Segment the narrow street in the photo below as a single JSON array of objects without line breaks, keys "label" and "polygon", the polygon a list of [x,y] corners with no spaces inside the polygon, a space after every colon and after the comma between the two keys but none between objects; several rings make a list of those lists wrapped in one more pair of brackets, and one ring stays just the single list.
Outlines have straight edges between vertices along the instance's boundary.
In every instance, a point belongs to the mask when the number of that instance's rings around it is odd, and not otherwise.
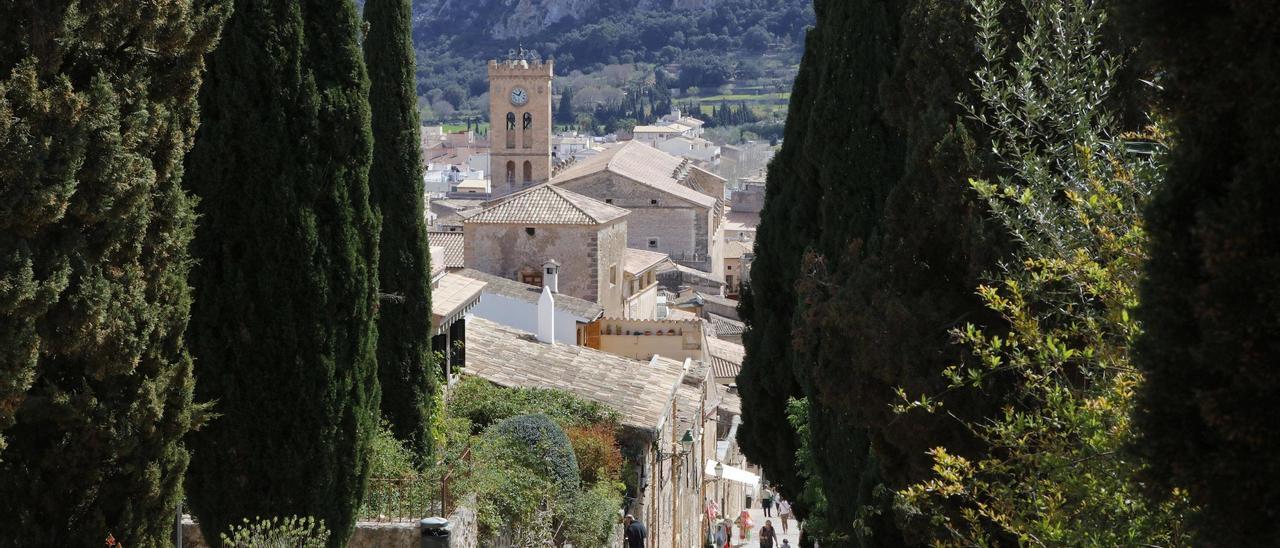
[{"label": "narrow street", "polygon": [[767,520],[771,521],[778,537],[775,543],[775,548],[781,546],[784,539],[790,541],[790,546],[794,547],[799,545],[799,537],[800,531],[799,522],[793,518],[789,520],[789,526],[787,532],[783,533],[782,520],[777,515],[775,507],[771,517],[765,517],[758,501],[750,511],[754,525],[750,541],[743,541],[740,537],[740,528],[735,526],[732,547],[759,548],[759,532]]}]

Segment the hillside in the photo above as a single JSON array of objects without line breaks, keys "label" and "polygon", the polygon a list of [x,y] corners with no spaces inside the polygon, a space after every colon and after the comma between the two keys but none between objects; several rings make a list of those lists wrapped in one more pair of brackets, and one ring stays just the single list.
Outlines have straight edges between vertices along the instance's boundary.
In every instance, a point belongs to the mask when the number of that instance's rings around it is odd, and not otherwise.
[{"label": "hillside", "polygon": [[557,61],[557,76],[567,76],[576,71],[590,76],[612,65],[644,67],[652,74],[655,67],[663,67],[670,78],[656,77],[663,86],[680,89],[701,88],[712,92],[727,84],[757,85],[790,80],[798,63],[805,29],[814,22],[811,0],[417,0],[414,4],[414,34],[418,57],[418,92],[424,99],[424,120],[468,119],[483,114],[482,96],[487,90],[484,62],[522,46]]}]

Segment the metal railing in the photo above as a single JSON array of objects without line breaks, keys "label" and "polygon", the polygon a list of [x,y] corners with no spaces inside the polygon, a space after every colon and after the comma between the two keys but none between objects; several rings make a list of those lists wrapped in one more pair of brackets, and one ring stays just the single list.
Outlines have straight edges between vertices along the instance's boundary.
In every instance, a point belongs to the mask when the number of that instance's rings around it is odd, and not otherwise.
[{"label": "metal railing", "polygon": [[440,463],[430,471],[421,475],[399,478],[369,478],[358,520],[363,521],[405,523],[432,516],[445,516],[454,511],[457,503],[457,482],[470,471],[471,452],[469,444],[463,450],[457,460],[448,464]]},{"label": "metal railing", "polygon": [[438,483],[427,477],[407,477],[405,478],[370,478],[360,514],[360,521],[397,522],[414,522],[425,517],[443,515],[444,507]]}]

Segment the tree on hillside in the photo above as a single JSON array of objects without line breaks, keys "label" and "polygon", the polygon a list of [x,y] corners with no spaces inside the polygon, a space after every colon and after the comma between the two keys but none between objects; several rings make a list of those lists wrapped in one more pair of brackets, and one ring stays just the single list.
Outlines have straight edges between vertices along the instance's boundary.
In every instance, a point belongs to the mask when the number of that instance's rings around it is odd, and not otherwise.
[{"label": "tree on hillside", "polygon": [[557,109],[554,114],[554,118],[557,123],[565,125],[571,125],[575,123],[575,118],[573,110],[572,95],[573,92],[571,88],[566,88],[563,92]]},{"label": "tree on hillside", "polygon": [[1159,501],[1175,489],[1184,490],[1201,510],[1193,525],[1197,544],[1207,546],[1249,546],[1280,535],[1280,462],[1274,456],[1280,445],[1280,425],[1270,418],[1280,394],[1280,268],[1280,223],[1275,215],[1280,203],[1273,181],[1280,168],[1280,110],[1276,104],[1280,93],[1280,5],[1262,1],[1139,1],[1118,7],[1165,78],[1161,82],[1173,122],[1174,144],[1167,181],[1148,211],[1149,258],[1137,316],[1146,327],[1137,344],[1137,362],[1146,380],[1139,393],[1135,420],[1141,433],[1131,446],[1149,467],[1142,479]]},{"label": "tree on hillside", "polygon": [[196,364],[198,399],[214,402],[220,418],[190,437],[194,454],[188,479],[189,499],[207,540],[212,540],[242,518],[297,515],[317,517],[331,531],[330,546],[344,546],[354,526],[368,471],[368,448],[378,420],[379,391],[375,361],[379,222],[369,203],[368,177],[371,154],[369,86],[358,42],[360,20],[352,4],[237,1],[219,47],[209,56],[209,76],[199,98],[205,118],[190,155],[185,185],[200,198],[200,221],[193,248],[199,263],[191,272],[195,295],[189,337]]},{"label": "tree on hillside", "polygon": [[381,410],[397,438],[409,444],[416,454],[423,457],[431,451],[430,425],[438,374],[432,360],[431,268],[425,220],[421,153],[414,78],[414,55],[411,38],[411,8],[409,0],[367,0],[363,9],[368,33],[363,46],[370,79],[371,127],[375,143],[369,175],[370,202],[381,216],[382,228],[378,252],[380,292],[384,297],[379,304],[377,360],[382,394]]},{"label": "tree on hillside", "polygon": [[182,189],[183,161],[198,120],[195,96],[204,72],[203,56],[214,46],[230,3],[181,0],[137,10],[122,10],[115,2],[5,2],[0,19],[0,433],[0,535],[6,542],[38,546],[69,546],[99,543],[110,534],[132,545],[159,545],[169,537],[189,457],[180,440],[203,420],[200,406],[192,405],[192,362],[183,341],[191,298],[186,276],[191,265],[187,249],[195,223],[194,202]]}]

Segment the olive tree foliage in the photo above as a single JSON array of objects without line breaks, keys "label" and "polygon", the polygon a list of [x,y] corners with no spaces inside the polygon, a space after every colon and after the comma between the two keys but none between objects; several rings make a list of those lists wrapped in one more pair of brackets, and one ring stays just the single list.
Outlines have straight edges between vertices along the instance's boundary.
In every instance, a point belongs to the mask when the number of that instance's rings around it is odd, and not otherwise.
[{"label": "olive tree foliage", "polygon": [[[899,491],[904,506],[929,516],[941,533],[938,544],[970,546],[1015,541],[1021,545],[1183,545],[1187,540],[1181,524],[1187,508],[1185,497],[1173,496],[1161,503],[1148,503],[1132,479],[1142,466],[1122,450],[1135,435],[1129,418],[1142,376],[1132,365],[1131,346],[1141,328],[1129,313],[1137,306],[1146,238],[1141,213],[1164,174],[1165,137],[1156,124],[1140,134],[1122,133],[1107,105],[1122,59],[1100,46],[1105,17],[1103,2],[1085,0],[1023,1],[1029,27],[1016,39],[1002,21],[1001,0],[970,0],[983,62],[973,79],[980,98],[967,106],[972,119],[992,130],[995,152],[1010,173],[991,181],[972,181],[973,189],[988,202],[993,216],[1018,240],[1015,257],[977,292],[1011,326],[1007,334],[993,334],[971,325],[953,331],[955,341],[970,349],[973,357],[944,371],[950,389],[990,390],[997,379],[1012,389],[1000,414],[965,423],[990,449],[989,457],[963,458],[941,446],[932,450],[936,477]],[[935,396],[903,393],[898,413],[946,412]]]}]

